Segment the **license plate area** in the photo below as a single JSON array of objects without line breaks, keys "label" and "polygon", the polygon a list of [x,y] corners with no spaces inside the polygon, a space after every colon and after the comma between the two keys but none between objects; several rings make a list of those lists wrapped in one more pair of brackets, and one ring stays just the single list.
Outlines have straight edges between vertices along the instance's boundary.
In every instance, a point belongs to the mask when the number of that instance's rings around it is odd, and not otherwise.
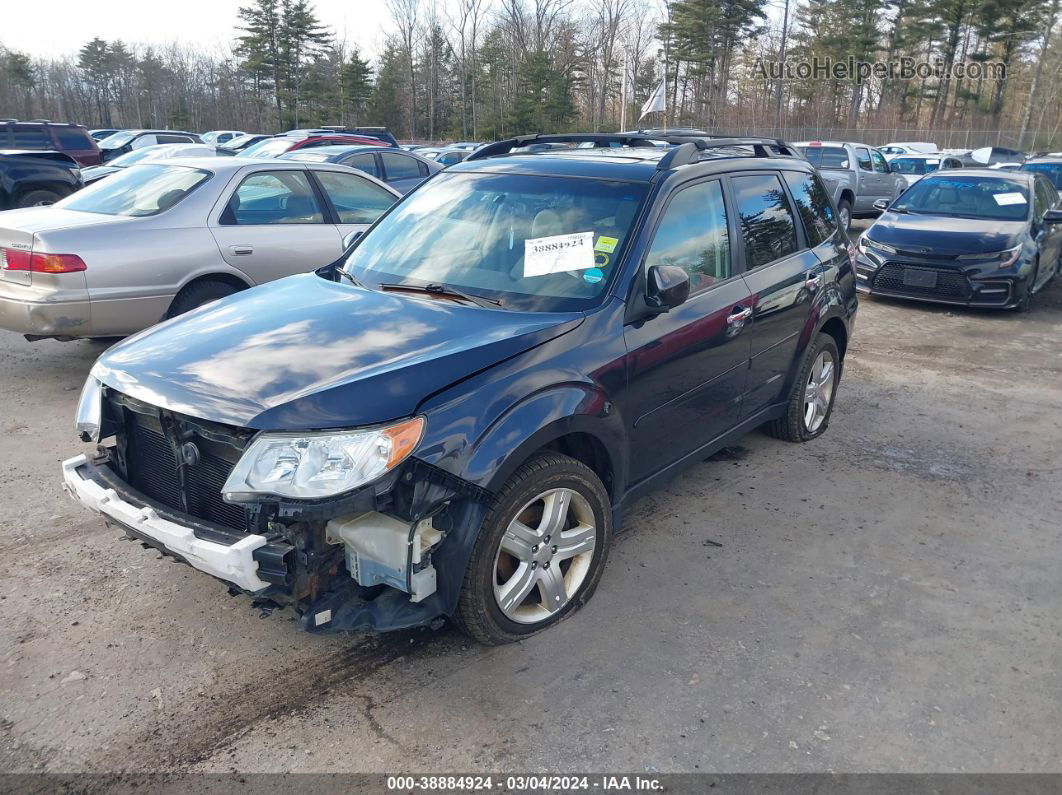
[{"label": "license plate area", "polygon": [[903,284],[906,286],[924,288],[936,288],[938,275],[936,271],[924,269],[912,268],[908,267],[904,268],[903,279]]}]

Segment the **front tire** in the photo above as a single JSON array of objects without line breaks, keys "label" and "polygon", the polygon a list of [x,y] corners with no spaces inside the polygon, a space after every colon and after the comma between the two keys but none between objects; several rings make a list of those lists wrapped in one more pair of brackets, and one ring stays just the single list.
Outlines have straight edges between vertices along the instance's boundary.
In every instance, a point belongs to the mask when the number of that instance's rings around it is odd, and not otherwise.
[{"label": "front tire", "polygon": [[60,200],[62,196],[54,191],[44,190],[36,190],[28,192],[20,197],[17,204],[18,208],[25,208],[37,206],[45,206],[50,205]]},{"label": "front tire", "polygon": [[465,576],[456,617],[463,629],[482,644],[497,645],[517,641],[536,633],[565,618],[590,599],[599,581],[608,555],[612,535],[611,516],[607,491],[595,473],[582,463],[562,454],[550,452],[538,455],[520,467],[498,493],[482,524]]},{"label": "front tire", "polygon": [[768,435],[790,442],[806,442],[823,434],[828,426],[839,383],[841,360],[836,343],[828,334],[820,333],[809,347],[799,374],[794,382],[784,413],[780,418],[771,421],[762,427]]}]

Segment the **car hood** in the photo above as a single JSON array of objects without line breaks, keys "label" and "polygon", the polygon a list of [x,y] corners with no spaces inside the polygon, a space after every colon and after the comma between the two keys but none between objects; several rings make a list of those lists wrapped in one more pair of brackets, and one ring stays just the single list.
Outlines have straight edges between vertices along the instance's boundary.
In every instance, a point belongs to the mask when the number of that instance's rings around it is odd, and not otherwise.
[{"label": "car hood", "polygon": [[240,293],[151,328],[113,347],[99,359],[92,371],[104,384],[142,401],[197,418],[262,430],[305,430],[370,425],[414,414],[423,400],[454,383],[577,327],[583,319],[582,313],[521,313],[475,307],[446,300],[368,290],[326,280],[312,273],[294,276]]},{"label": "car hood", "polygon": [[920,215],[884,212],[866,232],[871,239],[907,251],[918,251],[925,249],[934,254],[961,254],[1000,251],[1016,245],[1028,224],[1023,221],[999,221],[924,214]]}]

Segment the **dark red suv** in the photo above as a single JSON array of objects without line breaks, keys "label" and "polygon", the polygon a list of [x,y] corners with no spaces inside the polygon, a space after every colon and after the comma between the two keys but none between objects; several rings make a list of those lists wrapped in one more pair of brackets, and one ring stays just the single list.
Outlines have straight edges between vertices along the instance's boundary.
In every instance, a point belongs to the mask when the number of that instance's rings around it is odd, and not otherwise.
[{"label": "dark red suv", "polygon": [[98,145],[84,126],[65,123],[55,123],[45,120],[37,120],[25,122],[12,119],[0,120],[0,150],[52,150],[61,152],[70,156],[82,166],[99,165],[102,159]]}]

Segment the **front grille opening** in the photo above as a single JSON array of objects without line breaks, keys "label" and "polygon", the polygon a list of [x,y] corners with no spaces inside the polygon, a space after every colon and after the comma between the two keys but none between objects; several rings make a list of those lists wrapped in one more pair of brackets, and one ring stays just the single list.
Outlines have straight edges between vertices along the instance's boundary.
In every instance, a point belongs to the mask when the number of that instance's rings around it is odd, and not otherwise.
[{"label": "front grille opening", "polygon": [[[171,509],[185,513],[203,521],[242,531],[247,530],[245,510],[240,506],[225,502],[220,492],[241,452],[230,445],[208,439],[179,425],[181,442],[176,444],[157,417],[125,410],[125,474],[130,485],[152,499]],[[198,452],[196,463],[187,463],[179,453],[179,446],[185,442],[192,442]]]},{"label": "front grille opening", "polygon": [[[875,289],[901,295],[947,298],[969,300],[972,294],[971,286],[967,277],[957,270],[918,265],[908,265],[903,263],[889,262],[882,266],[874,280],[873,285]],[[936,274],[936,286],[918,286],[905,283],[904,275],[908,268],[920,271],[932,272]]]}]

